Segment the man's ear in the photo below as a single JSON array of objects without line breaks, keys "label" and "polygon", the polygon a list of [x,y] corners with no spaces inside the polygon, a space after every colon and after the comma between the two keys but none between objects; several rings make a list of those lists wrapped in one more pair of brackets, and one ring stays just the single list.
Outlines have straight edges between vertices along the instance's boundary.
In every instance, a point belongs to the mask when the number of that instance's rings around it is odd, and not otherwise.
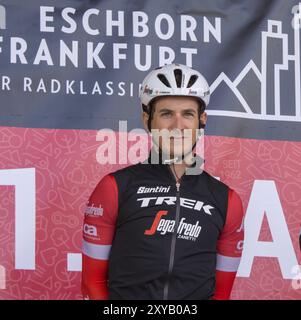
[{"label": "man's ear", "polygon": [[147,112],[143,111],[142,114],[142,119],[144,127],[147,132],[149,132],[148,124],[149,114]]},{"label": "man's ear", "polygon": [[200,124],[202,128],[204,128],[206,124],[207,120],[207,113],[204,111],[200,116]]}]

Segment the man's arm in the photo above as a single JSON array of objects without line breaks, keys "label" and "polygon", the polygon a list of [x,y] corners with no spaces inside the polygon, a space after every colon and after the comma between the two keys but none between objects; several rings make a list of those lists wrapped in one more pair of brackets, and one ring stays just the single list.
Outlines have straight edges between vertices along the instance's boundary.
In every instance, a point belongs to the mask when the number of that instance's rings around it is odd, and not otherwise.
[{"label": "man's arm", "polygon": [[114,177],[110,175],[106,175],[97,185],[90,197],[85,211],[85,215],[83,227],[82,268],[82,292],[85,299],[97,299],[104,300],[108,299],[108,262],[112,241],[114,236],[118,209],[118,188]]},{"label": "man's arm", "polygon": [[219,238],[217,246],[217,255],[216,278],[216,284],[215,293],[212,299],[219,300],[227,300],[229,299],[241,257],[244,234],[243,227],[243,208],[241,200],[237,193],[233,190],[229,188],[228,199],[228,206],[226,220],[223,230]]}]

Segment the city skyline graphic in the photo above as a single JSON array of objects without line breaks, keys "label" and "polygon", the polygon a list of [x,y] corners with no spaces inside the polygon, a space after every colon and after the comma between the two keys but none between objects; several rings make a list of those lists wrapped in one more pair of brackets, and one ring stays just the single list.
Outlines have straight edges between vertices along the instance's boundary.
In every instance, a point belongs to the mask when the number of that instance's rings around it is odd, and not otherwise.
[{"label": "city skyline graphic", "polygon": [[[222,71],[210,86],[211,95],[218,90],[220,85],[224,84],[228,87],[239,102],[241,111],[227,110],[227,106],[217,108],[217,106],[212,105],[207,112],[209,115],[235,117],[262,120],[272,120],[301,122],[301,100],[300,93],[301,89],[300,72],[300,22],[298,27],[292,28],[293,32],[293,52],[289,54],[289,35],[283,32],[282,25],[282,21],[268,19],[267,24],[267,31],[261,31],[261,68],[259,69],[255,62],[251,59],[233,81]],[[239,85],[252,70],[260,84],[260,112],[254,112],[238,88]],[[290,71],[291,65],[293,65],[294,71],[291,72],[294,74],[294,96],[295,104],[293,114],[288,115],[281,112],[281,100],[285,97],[281,89],[281,79],[286,71]],[[276,40],[281,41],[282,51],[282,61],[271,66],[267,58],[268,44],[268,40]],[[301,19],[300,13],[301,3],[299,3],[299,11],[294,13],[293,19]],[[273,84],[268,83],[268,73],[273,75]],[[270,97],[273,98],[273,111],[268,106]],[[267,91],[272,89],[273,92]]]}]

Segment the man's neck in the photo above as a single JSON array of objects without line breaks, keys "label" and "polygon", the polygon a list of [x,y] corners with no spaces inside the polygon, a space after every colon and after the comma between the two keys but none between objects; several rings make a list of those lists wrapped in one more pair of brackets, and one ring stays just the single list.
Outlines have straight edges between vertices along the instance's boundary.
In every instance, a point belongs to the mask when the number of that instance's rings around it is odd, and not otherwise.
[{"label": "man's neck", "polygon": [[192,153],[188,155],[180,162],[182,163],[174,163],[169,165],[171,168],[172,173],[173,171],[174,176],[176,179],[177,180],[181,179],[181,178],[185,173],[187,168],[191,166],[194,162],[194,157]]},{"label": "man's neck", "polygon": [[169,165],[171,168],[171,170],[176,180],[178,181],[185,173],[187,167],[188,166],[184,163],[180,164],[173,164]]}]

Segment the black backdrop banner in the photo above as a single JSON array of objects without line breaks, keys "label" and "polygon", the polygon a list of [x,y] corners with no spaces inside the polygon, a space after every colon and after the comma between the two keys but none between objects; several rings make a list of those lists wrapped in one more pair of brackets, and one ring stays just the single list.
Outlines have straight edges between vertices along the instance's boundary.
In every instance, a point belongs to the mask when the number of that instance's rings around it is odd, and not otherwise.
[{"label": "black backdrop banner", "polygon": [[141,127],[138,96],[139,85],[149,70],[165,63],[176,62],[189,65],[201,71],[208,80],[213,95],[207,112],[211,115],[206,134],[248,138],[301,141],[300,72],[300,17],[298,1],[265,0],[249,1],[197,1],[193,0],[153,1],[29,1],[23,2],[2,0],[1,4],[0,49],[0,92],[1,96],[0,125],[7,126],[48,128],[89,129],[111,128],[118,131],[118,119],[128,120],[128,129]]}]

